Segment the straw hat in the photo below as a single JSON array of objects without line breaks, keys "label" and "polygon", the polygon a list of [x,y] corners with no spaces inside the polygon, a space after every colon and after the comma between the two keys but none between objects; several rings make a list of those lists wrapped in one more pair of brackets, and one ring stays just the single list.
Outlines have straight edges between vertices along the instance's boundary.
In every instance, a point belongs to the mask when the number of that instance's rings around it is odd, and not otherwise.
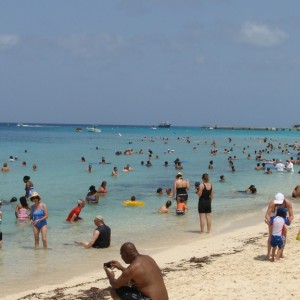
[{"label": "straw hat", "polygon": [[39,199],[40,200],[41,200],[41,196],[36,192],[35,193],[34,191],[30,197],[31,202],[33,197],[38,197]]}]

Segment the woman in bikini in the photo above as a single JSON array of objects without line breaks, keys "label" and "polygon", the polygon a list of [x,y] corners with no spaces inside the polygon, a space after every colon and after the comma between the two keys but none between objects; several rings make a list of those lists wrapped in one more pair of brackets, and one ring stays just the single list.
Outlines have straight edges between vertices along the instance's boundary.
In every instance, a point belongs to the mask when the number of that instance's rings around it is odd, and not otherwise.
[{"label": "woman in bikini", "polygon": [[94,184],[93,186],[92,184],[89,188],[89,192],[87,194],[85,199],[87,203],[98,203],[99,201],[99,194],[95,188]]}]

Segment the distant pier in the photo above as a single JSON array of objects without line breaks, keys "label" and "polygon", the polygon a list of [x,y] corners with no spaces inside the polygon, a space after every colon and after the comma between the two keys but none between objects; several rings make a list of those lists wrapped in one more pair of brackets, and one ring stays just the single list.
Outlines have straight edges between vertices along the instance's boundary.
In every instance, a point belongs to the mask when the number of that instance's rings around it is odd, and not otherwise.
[{"label": "distant pier", "polygon": [[255,130],[272,131],[285,131],[300,130],[300,128],[286,128],[268,127],[255,127],[237,126],[220,126],[214,125],[216,126],[211,126],[205,127],[208,129],[215,130],[219,129],[224,130]]}]

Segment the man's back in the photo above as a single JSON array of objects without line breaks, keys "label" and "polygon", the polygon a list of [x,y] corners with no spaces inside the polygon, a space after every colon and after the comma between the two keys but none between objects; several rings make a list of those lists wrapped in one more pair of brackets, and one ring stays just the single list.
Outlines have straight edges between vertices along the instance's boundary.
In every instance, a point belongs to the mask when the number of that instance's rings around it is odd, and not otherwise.
[{"label": "man's back", "polygon": [[280,162],[275,165],[275,169],[280,172],[284,171],[285,167],[283,163]]},{"label": "man's back", "polygon": [[161,271],[156,263],[150,256],[144,255],[138,255],[126,270],[131,279],[131,283],[139,290],[144,294],[148,296],[153,300],[167,300],[168,296],[161,272]]}]

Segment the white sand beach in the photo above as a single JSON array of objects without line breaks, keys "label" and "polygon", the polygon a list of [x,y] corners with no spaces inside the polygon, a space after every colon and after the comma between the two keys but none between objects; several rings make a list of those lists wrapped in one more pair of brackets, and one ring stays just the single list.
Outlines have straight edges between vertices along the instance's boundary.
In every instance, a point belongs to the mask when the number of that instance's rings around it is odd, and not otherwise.
[{"label": "white sand beach", "polygon": [[[299,253],[300,241],[295,240],[300,226],[300,215],[296,214],[294,221],[289,228],[284,257],[280,262],[273,263],[265,259],[267,235],[266,225],[261,221],[252,226],[248,226],[248,222],[261,216],[242,218],[238,221],[234,230],[229,227],[221,232],[214,234],[195,235],[195,241],[188,244],[180,244],[169,249],[149,251],[152,253],[145,253],[141,248],[140,253],[152,255],[162,269],[170,300],[195,299],[274,299],[283,297],[287,299],[300,299],[299,275],[298,268],[300,261]],[[4,297],[3,300],[24,299],[110,299],[108,292],[109,285],[103,269],[99,268],[98,272],[79,277],[55,286],[45,286],[32,290]],[[244,221],[246,227],[240,226]]]}]

